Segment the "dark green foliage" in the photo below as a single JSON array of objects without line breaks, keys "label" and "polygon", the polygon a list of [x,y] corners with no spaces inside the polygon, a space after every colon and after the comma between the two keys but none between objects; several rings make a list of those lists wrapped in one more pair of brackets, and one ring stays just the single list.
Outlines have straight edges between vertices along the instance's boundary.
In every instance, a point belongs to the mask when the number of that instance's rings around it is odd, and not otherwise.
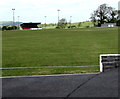
[{"label": "dark green foliage", "polygon": [[116,23],[117,21],[117,17],[118,13],[116,9],[115,11],[115,9],[111,7],[106,4],[103,4],[99,6],[98,9],[91,14],[91,16],[90,20],[91,18],[94,25],[95,26],[101,26],[101,24],[108,23]]},{"label": "dark green foliage", "polygon": [[16,30],[17,28],[17,26],[3,26],[2,28],[3,32],[5,30]]},{"label": "dark green foliage", "polygon": [[76,28],[76,26],[74,25],[70,26],[67,27],[69,28]]},{"label": "dark green foliage", "polygon": [[86,28],[89,28],[89,26],[86,26]]},{"label": "dark green foliage", "polygon": [[12,30],[16,30],[17,28],[17,26],[12,26]]},{"label": "dark green foliage", "polygon": [[3,32],[5,30],[7,30],[7,26],[3,26],[2,28]]},{"label": "dark green foliage", "polygon": [[78,25],[78,27],[81,27],[81,22],[79,22]]},{"label": "dark green foliage", "polygon": [[63,29],[67,27],[65,26],[68,24],[60,24],[55,28],[59,29]]},{"label": "dark green foliage", "polygon": [[66,28],[67,24],[67,23],[66,19],[62,18],[63,19],[59,20],[59,22],[56,28],[58,29],[62,29]]},{"label": "dark green foliage", "polygon": [[119,25],[120,27],[120,20],[119,20],[116,22],[118,27]]},{"label": "dark green foliage", "polygon": [[59,25],[58,27],[57,25],[56,29],[60,29]]}]

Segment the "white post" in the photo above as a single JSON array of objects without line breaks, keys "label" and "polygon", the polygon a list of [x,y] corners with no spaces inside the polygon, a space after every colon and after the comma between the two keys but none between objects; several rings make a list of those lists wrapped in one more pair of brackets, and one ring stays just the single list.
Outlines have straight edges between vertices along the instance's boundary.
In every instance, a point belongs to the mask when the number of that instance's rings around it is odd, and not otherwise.
[{"label": "white post", "polygon": [[103,68],[102,61],[102,55],[100,55],[100,72],[103,72]]}]

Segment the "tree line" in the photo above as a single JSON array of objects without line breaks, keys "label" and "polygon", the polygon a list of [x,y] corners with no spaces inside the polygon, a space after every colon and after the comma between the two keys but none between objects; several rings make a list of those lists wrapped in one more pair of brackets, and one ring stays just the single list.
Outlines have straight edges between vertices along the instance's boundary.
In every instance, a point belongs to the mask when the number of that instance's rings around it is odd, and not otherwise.
[{"label": "tree line", "polygon": [[2,29],[2,31],[9,30],[16,30],[20,28],[16,26],[3,26]]}]

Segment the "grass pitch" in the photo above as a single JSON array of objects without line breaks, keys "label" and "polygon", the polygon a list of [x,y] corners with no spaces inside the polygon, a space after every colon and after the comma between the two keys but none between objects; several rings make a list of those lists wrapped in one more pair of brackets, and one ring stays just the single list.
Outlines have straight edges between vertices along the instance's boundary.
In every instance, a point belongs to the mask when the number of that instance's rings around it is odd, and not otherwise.
[{"label": "grass pitch", "polygon": [[[87,28],[82,29],[65,29],[61,30],[57,29],[46,30],[30,31],[31,30],[25,31],[4,31],[3,34],[3,68],[18,67],[29,67],[50,66],[90,66],[99,65],[99,55],[102,54],[114,54],[118,53],[118,29],[116,28]],[[59,73],[59,69],[56,70],[56,68],[52,68],[52,70],[50,69],[42,69],[18,70],[22,73],[16,72],[17,70],[7,70],[3,70],[3,75],[7,76],[11,75],[15,76],[16,75],[28,75],[27,72],[25,73],[24,71],[32,71],[28,74],[33,75],[32,73],[32,72],[36,73],[34,75],[38,75],[43,71],[47,71],[45,70],[49,71],[43,74],[55,74],[52,71],[57,70],[56,74],[58,74],[65,73],[64,70],[68,72],[66,73],[71,73],[70,70],[73,73],[77,73],[75,69],[65,68],[68,70],[62,69],[61,68]],[[91,72],[95,72],[99,70],[99,68],[91,68],[93,69],[89,71]],[[88,68],[87,68],[83,70],[85,71],[83,72],[89,72]],[[78,69],[81,70],[83,69]],[[81,72],[83,71],[78,71]]]}]

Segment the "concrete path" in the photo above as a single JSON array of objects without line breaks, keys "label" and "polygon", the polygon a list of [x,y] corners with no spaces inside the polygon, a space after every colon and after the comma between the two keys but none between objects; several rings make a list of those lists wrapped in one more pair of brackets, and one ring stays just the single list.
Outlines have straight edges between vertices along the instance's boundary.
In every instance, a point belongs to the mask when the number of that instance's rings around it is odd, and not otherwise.
[{"label": "concrete path", "polygon": [[49,76],[31,77],[25,77],[7,78],[2,78],[2,92],[3,97],[61,97],[65,98],[72,97],[118,97],[118,70],[116,69],[114,70],[98,74],[92,74],[74,75],[69,75],[53,76]]}]

